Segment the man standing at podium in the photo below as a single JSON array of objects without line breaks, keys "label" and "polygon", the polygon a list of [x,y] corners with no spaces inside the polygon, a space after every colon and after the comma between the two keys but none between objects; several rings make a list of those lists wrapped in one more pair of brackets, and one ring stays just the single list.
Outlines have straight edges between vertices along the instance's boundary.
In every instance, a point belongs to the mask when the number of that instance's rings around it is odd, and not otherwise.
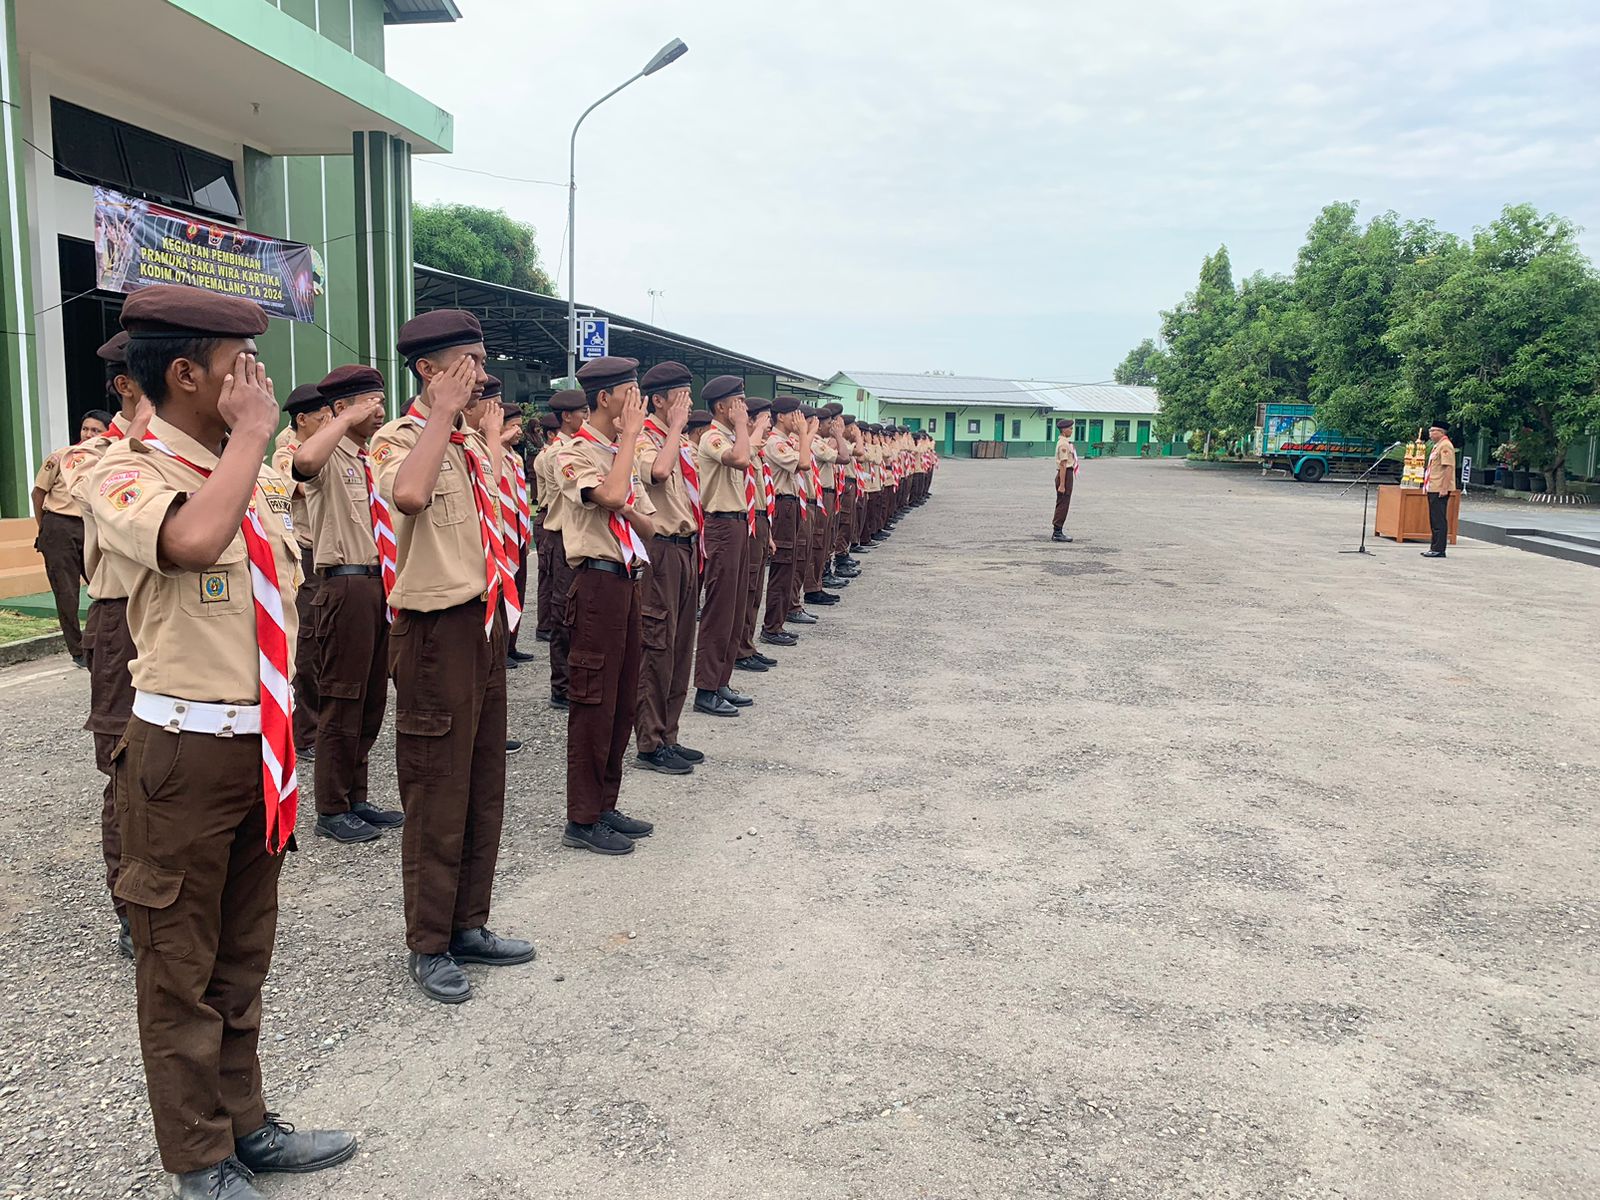
[{"label": "man standing at podium", "polygon": [[1448,532],[1450,499],[1456,488],[1456,460],[1455,449],[1442,424],[1433,424],[1429,430],[1429,438],[1432,443],[1425,472],[1424,490],[1428,499],[1431,540],[1430,549],[1421,554],[1428,558],[1445,558]]}]

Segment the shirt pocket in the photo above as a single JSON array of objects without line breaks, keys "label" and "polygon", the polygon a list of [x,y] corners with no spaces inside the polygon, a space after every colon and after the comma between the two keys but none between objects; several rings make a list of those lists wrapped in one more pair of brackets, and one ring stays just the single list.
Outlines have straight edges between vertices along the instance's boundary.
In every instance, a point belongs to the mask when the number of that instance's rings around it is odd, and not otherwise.
[{"label": "shirt pocket", "polygon": [[446,487],[435,489],[429,509],[430,517],[436,527],[448,527],[460,524],[465,518],[465,503],[457,490]]},{"label": "shirt pocket", "polygon": [[[233,540],[212,566],[198,572],[182,575],[177,582],[180,592],[180,607],[187,616],[203,619],[236,616],[252,605],[252,586],[247,554],[242,535]],[[279,570],[292,569],[292,563],[287,568],[280,557]]]}]

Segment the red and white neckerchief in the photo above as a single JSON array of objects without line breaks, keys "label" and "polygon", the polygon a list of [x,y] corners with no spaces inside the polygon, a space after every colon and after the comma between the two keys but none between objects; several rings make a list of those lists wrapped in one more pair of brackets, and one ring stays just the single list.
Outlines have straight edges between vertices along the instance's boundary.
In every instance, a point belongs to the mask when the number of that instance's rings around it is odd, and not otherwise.
[{"label": "red and white neckerchief", "polygon": [[810,470],[812,485],[812,500],[816,507],[826,512],[826,504],[822,494],[821,468],[814,458]]},{"label": "red and white neckerchief", "polygon": [[531,499],[525,461],[520,449],[512,453],[513,470],[517,484],[516,517],[519,547],[526,547],[531,536],[532,524]]},{"label": "red and white neckerchief", "polygon": [[[378,553],[382,583],[386,602],[397,580],[397,542],[390,509],[377,487],[366,448],[362,446],[356,450],[362,466],[369,502],[369,514],[373,539]],[[386,605],[386,617],[392,623],[395,611]]]},{"label": "red and white neckerchief", "polygon": [[853,460],[853,471],[857,497],[865,493],[867,480],[865,463],[862,458],[858,457]]},{"label": "red and white neckerchief", "polygon": [[770,522],[775,520],[775,490],[774,477],[770,463],[763,453],[760,458],[762,482],[762,493],[763,503]]},{"label": "red and white neckerchief", "polygon": [[[514,574],[500,530],[499,514],[495,501],[495,491],[491,490],[485,460],[474,451],[465,433],[453,428],[449,436],[449,442],[462,448],[470,476],[475,506],[479,518],[480,538],[485,560],[486,594],[485,637],[491,638],[497,605],[503,602],[508,629],[513,632],[521,621],[521,600],[516,588]],[[420,428],[426,428],[428,419],[413,404],[406,414]]]},{"label": "red and white neckerchief", "polygon": [[759,492],[755,464],[755,457],[753,453],[751,464],[745,468],[745,502],[747,513],[748,536],[755,536],[757,521],[756,514]]},{"label": "red and white neckerchief", "polygon": [[507,556],[514,559],[519,555],[521,543],[521,528],[518,515],[518,486],[514,473],[503,472],[499,480],[499,509],[502,520],[502,535]]},{"label": "red and white neckerchief", "polygon": [[[290,661],[283,605],[276,560],[253,496],[240,527],[249,560],[257,635],[264,804],[266,812],[266,845],[271,854],[281,853],[294,833],[298,807],[298,789],[295,748],[292,733],[293,700],[290,685]],[[148,430],[142,441],[208,479],[213,472],[180,456]]]},{"label": "red and white neckerchief", "polygon": [[117,418],[114,417],[112,421],[108,426],[103,436],[112,441],[124,440],[127,435],[126,430],[121,428],[116,424]]},{"label": "red and white neckerchief", "polygon": [[[631,567],[636,560],[647,563],[651,561],[642,540],[633,526],[616,511],[610,511],[608,515],[608,527],[617,540],[624,565]],[[619,447],[602,439],[586,425],[579,427],[576,437],[604,449],[615,458]],[[629,485],[625,503],[631,506],[635,500],[635,489],[632,474],[630,470]]]}]

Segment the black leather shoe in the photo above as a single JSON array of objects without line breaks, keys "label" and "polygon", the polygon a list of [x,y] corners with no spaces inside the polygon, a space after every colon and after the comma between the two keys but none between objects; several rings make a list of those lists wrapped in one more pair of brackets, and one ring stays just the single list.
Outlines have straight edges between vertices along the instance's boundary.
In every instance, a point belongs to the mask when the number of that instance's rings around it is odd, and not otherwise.
[{"label": "black leather shoe", "polygon": [[852,554],[871,553],[874,547],[866,542],[852,547]]},{"label": "black leather shoe", "polygon": [[452,933],[449,956],[459,963],[470,963],[494,966],[510,966],[532,961],[536,956],[535,946],[527,940],[502,937],[488,930],[486,926],[459,930]]},{"label": "black leather shoe", "polygon": [[403,811],[379,809],[367,802],[359,802],[351,805],[350,812],[377,829],[396,828],[404,825],[405,817]]},{"label": "black leather shoe", "polygon": [[80,669],[87,669],[86,659],[80,654],[71,656],[71,660],[75,668]]},{"label": "black leather shoe", "polygon": [[1055,530],[1052,535],[1052,541],[1057,542],[1064,543],[1072,541],[1071,537],[1066,535],[1061,530]]},{"label": "black leather shoe", "polygon": [[698,689],[693,705],[695,711],[719,717],[736,717],[740,714],[737,708],[723,699],[714,691]]},{"label": "black leather shoe", "polygon": [[776,633],[770,633],[763,631],[759,636],[758,640],[764,643],[777,646],[790,647],[797,645],[799,640],[798,636],[786,630],[781,630]]},{"label": "black leather shoe", "polygon": [[601,821],[588,825],[581,825],[568,821],[562,837],[562,844],[569,847],[586,849],[599,854],[616,856],[630,853],[635,849],[633,840]]},{"label": "black leather shoe", "polygon": [[523,744],[520,740],[508,738],[506,741],[506,751],[507,756],[516,754],[523,749]]},{"label": "black leather shoe", "polygon": [[297,747],[296,754],[298,760],[305,763],[314,763],[316,758],[315,746],[308,746],[303,749]]},{"label": "black leather shoe", "polygon": [[766,664],[753,656],[737,659],[734,664],[735,669],[760,673],[765,673],[768,669]]},{"label": "black leather shoe", "polygon": [[686,775],[692,772],[692,765],[683,761],[673,754],[669,747],[662,746],[651,752],[636,754],[635,766],[641,769],[649,770],[671,775]]},{"label": "black leather shoe", "polygon": [[770,669],[780,664],[778,660],[757,652],[752,656]]},{"label": "black leather shoe", "polygon": [[513,650],[508,653],[508,660],[514,661],[518,663],[523,663],[534,661],[537,656],[517,649]]},{"label": "black leather shoe", "polygon": [[351,1158],[357,1149],[356,1135],[345,1131],[297,1131],[293,1125],[280,1120],[275,1113],[267,1112],[265,1125],[235,1142],[235,1158],[253,1173],[310,1173],[334,1166]]},{"label": "black leather shoe", "polygon": [[680,744],[673,744],[670,748],[675,756],[692,765],[705,761],[705,755],[700,751],[688,748]]},{"label": "black leather shoe", "polygon": [[180,1200],[263,1200],[262,1194],[251,1185],[252,1172],[231,1155],[214,1166],[173,1176],[173,1193]]},{"label": "black leather shoe", "polygon": [[602,813],[601,822],[616,832],[630,839],[638,839],[652,835],[654,826],[650,822],[630,817],[616,810]]},{"label": "black leather shoe", "polygon": [[737,691],[729,686],[725,685],[717,690],[716,695],[726,702],[740,708],[749,707],[755,703],[753,698]]},{"label": "black leather shoe", "polygon": [[520,669],[522,664],[508,656],[505,661],[505,669],[508,670]]},{"label": "black leather shoe", "polygon": [[810,605],[831,606],[839,603],[842,598],[838,595],[824,591],[806,592],[804,598],[806,604]]},{"label": "black leather shoe", "polygon": [[535,636],[536,641],[544,643],[550,643],[552,635],[546,631],[536,631]]},{"label": "black leather shoe", "polygon": [[116,945],[120,955],[132,961],[135,956],[128,919],[124,916],[118,916],[118,932],[116,938]]},{"label": "black leather shoe", "polygon": [[835,565],[837,570],[840,567],[856,569],[861,565],[858,560],[848,554],[838,558]]},{"label": "black leather shoe", "polygon": [[785,619],[787,623],[806,625],[817,624],[818,618],[802,609],[790,612]]},{"label": "black leather shoe", "polygon": [[370,842],[382,836],[379,830],[351,811],[330,816],[321,814],[316,818],[315,831],[317,836],[330,838],[341,844],[352,844]]},{"label": "black leather shoe", "polygon": [[408,969],[412,978],[429,998],[442,1003],[454,1004],[463,1002],[471,998],[471,983],[451,954],[421,954],[413,952],[409,957]]},{"label": "black leather shoe", "polygon": [[570,705],[568,698],[563,694],[552,692],[550,700],[551,707],[558,709],[565,710],[569,709]]},{"label": "black leather shoe", "polygon": [[1442,551],[1430,550],[1421,552],[1421,557],[1428,558],[1445,558],[1446,554]]},{"label": "black leather shoe", "polygon": [[841,588],[848,587],[850,582],[849,578],[832,574],[824,575],[822,582],[825,589],[830,588]]}]

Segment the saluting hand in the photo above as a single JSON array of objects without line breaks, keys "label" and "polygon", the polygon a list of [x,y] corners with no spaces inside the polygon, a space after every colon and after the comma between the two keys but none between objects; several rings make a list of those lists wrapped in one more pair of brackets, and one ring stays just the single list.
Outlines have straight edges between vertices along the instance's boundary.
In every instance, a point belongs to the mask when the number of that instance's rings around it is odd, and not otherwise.
[{"label": "saluting hand", "polygon": [[817,417],[806,418],[806,431],[809,436],[814,436],[818,430],[819,424]]},{"label": "saluting hand", "polygon": [[385,403],[383,397],[374,395],[348,406],[341,415],[348,429],[354,429],[385,415]]},{"label": "saluting hand", "polygon": [[489,401],[486,405],[479,428],[480,433],[490,446],[500,443],[504,424],[504,412],[498,401]]},{"label": "saluting hand", "polygon": [[771,426],[771,413],[763,410],[756,419],[752,434],[752,440],[758,442],[764,439]]},{"label": "saluting hand", "polygon": [[624,402],[619,420],[620,433],[627,441],[629,445],[633,444],[641,434],[647,411],[643,394],[635,390]]},{"label": "saluting hand", "polygon": [[730,407],[729,415],[732,428],[736,434],[749,432],[749,419],[748,410],[744,397],[739,397]]},{"label": "saluting hand", "polygon": [[141,441],[148,430],[155,413],[154,406],[148,397],[141,396],[138,402],[127,432],[127,439],[131,441]]},{"label": "saluting hand", "polygon": [[681,434],[686,427],[691,405],[689,397],[686,393],[670,404],[667,414],[667,422],[669,433],[674,434]]},{"label": "saluting hand", "polygon": [[269,439],[275,431],[280,417],[273,388],[265,367],[253,354],[242,353],[237,356],[233,371],[225,376],[218,402],[218,412],[233,436],[263,435]]},{"label": "saluting hand", "polygon": [[428,381],[424,393],[430,412],[447,421],[452,421],[472,404],[475,385],[476,368],[471,358],[464,355],[447,368]]}]

